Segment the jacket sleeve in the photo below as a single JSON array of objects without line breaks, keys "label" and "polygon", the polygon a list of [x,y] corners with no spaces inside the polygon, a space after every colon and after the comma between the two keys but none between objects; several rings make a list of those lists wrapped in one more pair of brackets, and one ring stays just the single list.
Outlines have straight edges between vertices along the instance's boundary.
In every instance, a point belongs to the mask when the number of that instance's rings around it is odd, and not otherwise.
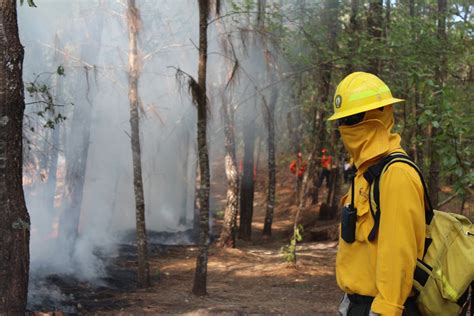
[{"label": "jacket sleeve", "polygon": [[402,315],[404,303],[411,292],[413,281],[413,276],[417,258],[422,256],[423,252],[425,233],[424,193],[420,178],[416,171],[410,166],[400,163],[394,163],[382,176],[380,182],[380,205],[381,213],[377,247],[376,264],[376,285],[378,293],[373,302],[371,308],[373,312],[383,315]]}]

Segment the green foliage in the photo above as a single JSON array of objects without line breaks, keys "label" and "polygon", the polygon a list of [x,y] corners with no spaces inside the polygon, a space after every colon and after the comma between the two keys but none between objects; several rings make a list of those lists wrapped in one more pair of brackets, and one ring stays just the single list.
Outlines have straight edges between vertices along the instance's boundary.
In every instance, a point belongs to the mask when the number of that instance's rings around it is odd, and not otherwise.
[{"label": "green foliage", "polygon": [[[29,105],[36,105],[37,110],[35,114],[44,121],[43,127],[46,128],[54,129],[56,125],[66,120],[66,116],[62,115],[57,108],[63,106],[56,103],[51,92],[51,89],[48,83],[40,80],[45,75],[52,75],[65,76],[65,71],[64,66],[59,65],[55,73],[44,73],[40,74],[31,82],[25,82],[25,90],[34,101],[26,104]],[[33,126],[29,130],[34,131]]]},{"label": "green foliage", "polygon": [[[337,83],[351,71],[368,71],[371,60],[378,60],[377,73],[389,86],[393,95],[407,100],[395,106],[395,131],[402,135],[402,145],[423,169],[427,179],[432,158],[429,150],[433,149],[440,162],[440,186],[447,185],[458,195],[465,196],[473,184],[473,158],[474,133],[472,121],[474,117],[472,106],[474,99],[474,61],[473,44],[472,1],[462,0],[449,1],[446,19],[446,38],[438,36],[438,1],[428,0],[410,2],[390,1],[390,16],[385,0],[381,20],[382,34],[380,38],[376,38],[369,32],[368,23],[369,10],[368,1],[358,1],[357,14],[353,17],[352,1],[321,0],[313,1],[267,2],[265,21],[265,35],[262,40],[271,42],[277,52],[295,75],[288,80],[291,96],[285,102],[292,105],[289,110],[293,119],[297,116],[303,118],[290,133],[300,133],[304,148],[312,148],[316,137],[316,113],[328,117],[332,111],[331,100]],[[257,1],[246,0],[242,1],[230,1],[233,14],[241,13],[247,20],[244,29],[252,31],[251,22],[256,19]],[[280,136],[290,153],[294,138],[289,134]],[[332,131],[332,125],[324,123],[323,130],[328,136]],[[324,134],[322,146],[333,146]],[[320,88],[329,80],[329,91]],[[239,18],[234,18],[234,26],[239,24]],[[330,76],[323,77],[329,67]]]},{"label": "green foliage", "polygon": [[58,66],[57,71],[56,71],[58,75],[63,76],[65,76],[65,70],[63,65],[59,65],[61,66]]},{"label": "green foliage", "polygon": [[[37,7],[33,0],[27,0],[28,5],[31,7]],[[24,4],[24,0],[20,0],[20,5],[23,5]]]},{"label": "green foliage", "polygon": [[[271,30],[277,32],[281,52],[292,69],[302,70],[302,74],[291,82],[298,109],[306,119],[302,123],[303,138],[307,145],[314,142],[314,128],[312,119],[317,109],[323,109],[326,118],[332,111],[331,100],[336,84],[350,71],[367,71],[370,59],[378,59],[380,64],[378,74],[389,86],[393,95],[403,98],[406,102],[395,106],[396,122],[396,131],[402,135],[404,148],[408,150],[415,148],[419,153],[417,163],[424,167],[426,176],[430,164],[429,147],[431,143],[440,158],[440,172],[442,183],[451,187],[461,196],[469,193],[468,187],[473,186],[473,152],[474,138],[472,105],[474,100],[473,70],[474,66],[473,42],[472,5],[466,0],[449,1],[447,21],[447,39],[438,38],[437,19],[437,0],[414,1],[414,7],[410,8],[408,2],[391,2],[390,19],[385,15],[387,8],[385,3],[382,18],[382,38],[376,41],[368,31],[367,20],[369,8],[366,1],[359,2],[355,28],[351,21],[352,10],[350,1],[324,1],[300,3],[286,3],[284,13],[268,10]],[[332,64],[330,81],[329,102],[323,103],[320,94],[321,74],[328,63]],[[446,61],[446,77],[440,82],[439,70]],[[337,25],[331,29],[330,18],[337,16]],[[432,128],[438,132],[432,138],[429,132]]]},{"label": "green foliage", "polygon": [[282,247],[281,252],[285,261],[285,262],[295,264],[296,262],[296,248],[297,242],[301,242],[303,239],[303,232],[304,230],[302,225],[300,224],[299,223],[293,233],[293,236],[291,237],[289,245]]}]

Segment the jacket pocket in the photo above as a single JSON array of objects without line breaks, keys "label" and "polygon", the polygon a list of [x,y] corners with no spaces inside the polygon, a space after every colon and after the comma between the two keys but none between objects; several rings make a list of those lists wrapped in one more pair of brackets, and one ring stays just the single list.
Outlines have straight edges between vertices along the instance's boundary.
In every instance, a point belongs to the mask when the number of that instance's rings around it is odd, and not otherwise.
[{"label": "jacket pocket", "polygon": [[369,210],[369,200],[364,197],[358,194],[356,202],[357,212],[356,231],[356,235],[355,237],[357,241],[368,241],[368,236],[372,228],[373,222],[371,218],[371,214]]}]

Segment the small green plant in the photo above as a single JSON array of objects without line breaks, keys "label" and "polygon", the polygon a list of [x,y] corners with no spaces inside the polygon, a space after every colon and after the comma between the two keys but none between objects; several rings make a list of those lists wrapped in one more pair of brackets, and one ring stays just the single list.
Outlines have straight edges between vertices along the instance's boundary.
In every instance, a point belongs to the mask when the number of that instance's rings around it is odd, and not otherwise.
[{"label": "small green plant", "polygon": [[223,219],[225,214],[225,207],[224,209],[220,209],[216,211],[215,212],[215,218],[219,219]]},{"label": "small green plant", "polygon": [[293,236],[291,237],[289,245],[282,247],[281,251],[284,259],[287,263],[296,264],[296,248],[297,242],[301,242],[303,239],[303,233],[304,229],[302,225],[300,224],[299,223],[293,233]]}]

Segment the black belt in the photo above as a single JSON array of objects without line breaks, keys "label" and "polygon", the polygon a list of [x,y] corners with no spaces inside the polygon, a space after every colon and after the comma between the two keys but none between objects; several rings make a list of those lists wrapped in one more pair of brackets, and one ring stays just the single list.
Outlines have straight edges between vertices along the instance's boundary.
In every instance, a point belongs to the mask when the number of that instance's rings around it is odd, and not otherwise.
[{"label": "black belt", "polygon": [[369,296],[365,296],[357,294],[348,294],[348,297],[351,303],[358,305],[367,304],[371,304],[374,299],[374,297]]},{"label": "black belt", "polygon": [[[365,296],[357,294],[348,294],[348,297],[351,303],[358,305],[366,304],[370,304],[373,302],[374,298],[374,297],[369,296]],[[409,296],[406,301],[416,300],[416,296]]]}]

